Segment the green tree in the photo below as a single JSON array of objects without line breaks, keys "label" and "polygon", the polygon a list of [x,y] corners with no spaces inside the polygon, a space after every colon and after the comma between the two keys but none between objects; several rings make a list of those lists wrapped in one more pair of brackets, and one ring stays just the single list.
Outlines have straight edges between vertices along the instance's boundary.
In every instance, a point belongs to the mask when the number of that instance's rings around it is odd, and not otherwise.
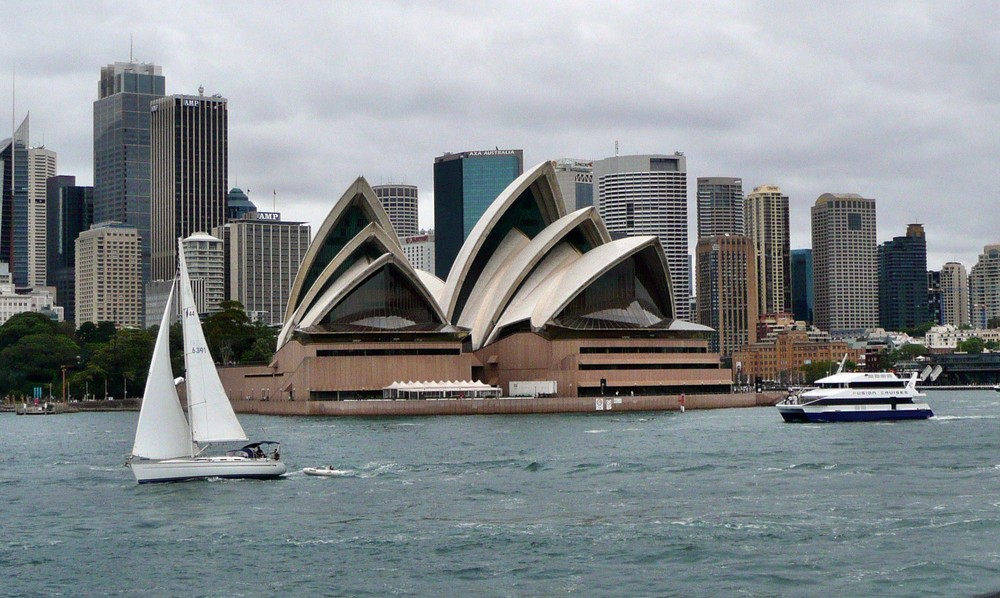
[{"label": "green tree", "polygon": [[48,332],[25,335],[0,351],[0,359],[5,365],[0,376],[0,392],[27,395],[31,395],[33,387],[42,386],[48,391],[49,384],[53,384],[53,394],[57,396],[61,395],[61,368],[65,365],[74,366],[77,362],[79,347],[73,339],[61,334]]},{"label": "green tree", "polygon": [[263,363],[270,362],[274,354],[275,343],[265,338],[258,337],[247,351],[243,355],[240,360],[241,363]]},{"label": "green tree", "polygon": [[883,364],[883,368],[891,367],[900,362],[909,361],[913,361],[916,357],[926,355],[930,352],[924,345],[912,343],[902,346],[889,354],[888,363]]},{"label": "green tree", "polygon": [[973,354],[982,353],[986,345],[986,343],[980,337],[971,337],[968,339],[957,343],[956,351]]},{"label": "green tree", "polygon": [[0,328],[0,352],[27,336],[37,334],[59,334],[58,324],[46,316],[33,312],[25,312],[11,316]]},{"label": "green tree", "polygon": [[203,328],[210,351],[216,362],[226,364],[235,363],[252,345],[255,339],[254,330],[242,304],[237,301],[225,301],[220,304],[220,310],[206,318],[203,323]]},{"label": "green tree", "polygon": [[987,329],[993,329],[1000,328],[1000,317],[990,317],[987,322]]},{"label": "green tree", "polygon": [[81,344],[92,343],[109,343],[116,333],[116,325],[112,322],[101,322],[96,325],[91,322],[84,322],[76,332],[76,337]]},{"label": "green tree", "polygon": [[139,396],[143,392],[151,356],[154,339],[146,330],[125,328],[117,331],[109,343],[103,344],[93,353],[84,370],[90,374],[104,373],[105,380],[96,380],[102,387],[106,379],[109,394],[116,397]]}]

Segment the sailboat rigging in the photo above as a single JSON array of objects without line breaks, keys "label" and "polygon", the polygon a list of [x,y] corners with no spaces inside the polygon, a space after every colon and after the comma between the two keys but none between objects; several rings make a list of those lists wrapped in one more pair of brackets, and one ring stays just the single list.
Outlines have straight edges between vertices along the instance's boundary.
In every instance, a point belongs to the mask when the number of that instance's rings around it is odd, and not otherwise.
[{"label": "sailboat rigging", "polygon": [[[237,418],[223,387],[207,345],[194,299],[183,249],[179,239],[180,274],[171,289],[153,351],[133,448],[128,462],[138,483],[177,481],[212,477],[235,478],[273,478],[284,474],[288,468],[280,459],[278,443],[268,441],[248,444],[241,449],[218,456],[206,456],[202,453],[213,443],[248,441],[247,436]],[[170,364],[169,345],[169,309],[175,289],[179,290],[181,308],[186,376],[187,417],[182,408],[176,386],[182,379],[174,379]],[[265,454],[261,446],[269,446],[270,453]]]}]

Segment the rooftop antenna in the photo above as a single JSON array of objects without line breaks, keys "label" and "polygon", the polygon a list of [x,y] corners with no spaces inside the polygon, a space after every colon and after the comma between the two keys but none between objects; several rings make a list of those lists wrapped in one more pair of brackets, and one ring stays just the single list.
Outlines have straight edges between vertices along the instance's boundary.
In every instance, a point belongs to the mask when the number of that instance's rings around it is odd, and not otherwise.
[{"label": "rooftop antenna", "polygon": [[615,156],[618,157],[619,155],[619,141],[617,140],[615,140]]},{"label": "rooftop antenna", "polygon": [[276,213],[276,188],[273,189],[272,207],[272,211]]},{"label": "rooftop antenna", "polygon": [[133,52],[133,35],[130,31],[130,54],[129,59],[130,57],[130,63],[134,63]]}]

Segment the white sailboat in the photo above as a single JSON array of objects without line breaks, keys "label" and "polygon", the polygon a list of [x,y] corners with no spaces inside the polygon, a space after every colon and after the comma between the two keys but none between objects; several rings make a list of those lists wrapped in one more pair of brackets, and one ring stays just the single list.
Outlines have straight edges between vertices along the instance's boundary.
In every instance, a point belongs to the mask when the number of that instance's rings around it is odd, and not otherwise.
[{"label": "white sailboat", "polygon": [[[220,380],[206,342],[194,300],[182,246],[179,251],[180,273],[179,287],[181,303],[188,410],[186,418],[177,393],[175,380],[171,371],[169,351],[169,307],[174,291],[172,287],[160,326],[153,352],[133,448],[128,462],[138,483],[179,481],[212,477],[231,478],[274,478],[287,472],[286,464],[280,460],[277,442],[250,443],[241,449],[218,456],[201,455],[210,443],[247,441],[247,437],[234,412]],[[268,455],[262,449],[262,445],[273,446]]]}]

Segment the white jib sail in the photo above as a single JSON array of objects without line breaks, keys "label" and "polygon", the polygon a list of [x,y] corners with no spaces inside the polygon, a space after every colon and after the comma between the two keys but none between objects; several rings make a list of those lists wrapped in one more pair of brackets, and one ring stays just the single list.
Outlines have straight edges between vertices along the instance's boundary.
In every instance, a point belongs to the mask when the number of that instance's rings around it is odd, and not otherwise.
[{"label": "white jib sail", "polygon": [[156,339],[144,392],[132,453],[135,456],[152,459],[165,459],[194,455],[190,431],[179,400],[171,368],[169,349],[169,310],[174,292],[172,285]]},{"label": "white jib sail", "polygon": [[186,389],[188,404],[188,415],[190,420],[193,440],[200,443],[238,441],[245,441],[247,437],[234,412],[217,372],[202,329],[189,278],[183,247],[179,240],[180,283],[186,374]]}]

